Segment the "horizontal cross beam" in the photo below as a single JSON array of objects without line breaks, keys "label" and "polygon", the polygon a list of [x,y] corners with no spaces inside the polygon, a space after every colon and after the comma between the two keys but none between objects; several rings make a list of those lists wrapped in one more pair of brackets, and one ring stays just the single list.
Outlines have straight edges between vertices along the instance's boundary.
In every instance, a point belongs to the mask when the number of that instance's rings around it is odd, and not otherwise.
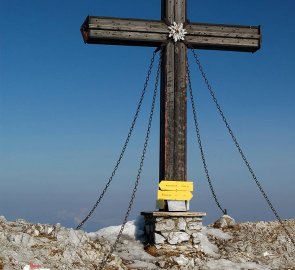
[{"label": "horizontal cross beam", "polygon": [[[102,17],[88,16],[82,26],[81,30],[83,37],[85,43],[94,44],[132,45],[139,46],[159,46],[167,41],[169,33],[168,25],[162,21],[133,19],[122,19],[107,17]],[[218,24],[188,23],[183,26],[188,31],[185,39],[193,48],[198,49],[227,50],[234,51],[255,52],[260,48],[261,42],[260,26],[254,26],[226,25]]]},{"label": "horizontal cross beam", "polygon": [[136,19],[122,19],[106,17],[96,17],[88,16],[82,26],[81,30],[83,37],[85,43],[94,44],[104,44],[125,45],[148,46],[158,46],[167,40],[167,36],[168,30],[167,26],[164,22],[158,21],[151,21]]}]

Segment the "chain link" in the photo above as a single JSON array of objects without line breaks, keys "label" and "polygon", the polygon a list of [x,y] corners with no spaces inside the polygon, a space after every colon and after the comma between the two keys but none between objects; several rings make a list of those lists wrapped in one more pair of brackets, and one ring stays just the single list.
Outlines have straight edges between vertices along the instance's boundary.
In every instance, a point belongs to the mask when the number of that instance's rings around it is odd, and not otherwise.
[{"label": "chain link", "polygon": [[150,63],[148,71],[144,85],[136,111],[126,139],[121,152],[115,166],[109,179],[95,204],[88,214],[81,222],[76,228],[76,230],[80,229],[91,216],[104,196],[114,177],[118,168],[123,157],[132,134],[139,114],[144,97],[145,96],[148,84],[152,70],[155,58],[156,55],[159,50],[158,48],[154,50]]},{"label": "chain link", "polygon": [[149,116],[149,118],[146,135],[141,158],[139,167],[136,179],[132,193],[128,208],[127,209],[122,225],[118,235],[115,241],[107,255],[104,258],[99,266],[98,270],[102,270],[106,264],[109,258],[116,248],[117,245],[121,237],[126,224],[134,202],[135,197],[138,187],[143,167],[149,139],[154,111],[156,98],[157,96],[157,92],[159,81],[161,67],[162,57],[162,48],[161,51],[159,61],[156,78],[155,86],[152,100],[152,104]]},{"label": "chain link", "polygon": [[208,80],[203,68],[201,64],[198,56],[195,51],[192,47],[188,45],[192,52],[199,69],[207,87],[209,91],[213,101],[215,104],[218,111],[221,116],[224,123],[232,139],[242,158],[252,177],[260,191],[276,218],[279,222],[284,230],[286,234],[289,238],[294,246],[295,246],[295,241],[292,237],[291,234],[285,225],[283,221],[278,213],[272,204],[269,198],[266,193],[262,187],[253,170],[244,153],[241,148],[241,147],[236,138],[220,106],[213,90]]},{"label": "chain link", "polygon": [[203,165],[207,180],[212,194],[214,198],[215,202],[217,206],[222,212],[224,215],[227,214],[227,210],[222,208],[220,203],[214,190],[211,179],[210,177],[204,152],[202,142],[199,128],[197,112],[195,104],[195,100],[193,94],[191,80],[189,65],[188,58],[187,59],[187,72],[189,91],[190,97],[193,114],[195,127],[196,133],[197,135],[197,139],[201,155]]}]

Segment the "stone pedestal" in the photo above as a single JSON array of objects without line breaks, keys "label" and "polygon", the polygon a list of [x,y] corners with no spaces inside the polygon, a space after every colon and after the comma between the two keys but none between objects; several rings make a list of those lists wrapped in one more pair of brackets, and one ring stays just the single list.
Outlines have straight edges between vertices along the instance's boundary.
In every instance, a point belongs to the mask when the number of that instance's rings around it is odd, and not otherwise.
[{"label": "stone pedestal", "polygon": [[202,218],[207,214],[200,212],[160,212],[142,212],[141,215],[143,215],[145,220],[145,231],[147,238],[148,243],[154,245],[162,246],[163,245],[172,245],[187,244],[194,245],[198,241],[199,243],[199,234],[201,230],[202,226]]}]

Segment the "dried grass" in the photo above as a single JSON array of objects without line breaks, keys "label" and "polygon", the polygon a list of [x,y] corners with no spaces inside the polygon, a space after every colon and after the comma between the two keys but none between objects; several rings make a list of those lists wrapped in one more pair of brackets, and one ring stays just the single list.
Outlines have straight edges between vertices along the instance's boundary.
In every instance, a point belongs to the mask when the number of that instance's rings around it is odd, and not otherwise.
[{"label": "dried grass", "polygon": [[4,259],[0,258],[0,270],[3,270],[4,268],[3,260]]}]

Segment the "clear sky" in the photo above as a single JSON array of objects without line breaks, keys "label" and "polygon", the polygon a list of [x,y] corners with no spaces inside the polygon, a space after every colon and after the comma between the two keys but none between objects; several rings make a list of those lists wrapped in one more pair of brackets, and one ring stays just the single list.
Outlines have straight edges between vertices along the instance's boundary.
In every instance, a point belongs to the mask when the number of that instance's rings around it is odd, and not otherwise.
[{"label": "clear sky", "polygon": [[[156,19],[160,19],[160,0],[143,1],[47,0],[0,0],[0,215],[5,215],[9,219],[23,218],[34,222],[61,223],[67,226],[75,226],[92,206],[111,173],[129,128],[144,81],[153,48],[97,45],[85,45],[78,29],[87,15]],[[188,16],[191,21],[196,22],[261,25],[263,37],[262,49],[254,54],[248,53],[213,51],[198,51],[210,81],[240,143],[267,193],[283,218],[294,218],[295,192],[294,174],[295,162],[294,81],[295,4],[293,0],[276,1],[272,0],[224,1],[214,0],[208,1],[188,0]],[[253,220],[270,220],[274,218],[239,156],[211,100],[195,65],[191,62],[193,86],[199,105],[200,126],[208,165],[216,191],[222,203],[237,221]],[[152,89],[152,82],[138,124],[124,160],[103,202],[85,228],[91,231],[107,225],[120,224],[127,206],[137,171],[144,138]],[[190,108],[188,114],[188,176],[195,184],[194,198],[191,202],[191,211],[207,211],[206,223],[210,223],[221,215],[215,205],[205,179],[195,138]],[[130,219],[136,217],[140,211],[154,210],[158,178],[159,110],[157,102],[150,143],[139,189]]]}]

